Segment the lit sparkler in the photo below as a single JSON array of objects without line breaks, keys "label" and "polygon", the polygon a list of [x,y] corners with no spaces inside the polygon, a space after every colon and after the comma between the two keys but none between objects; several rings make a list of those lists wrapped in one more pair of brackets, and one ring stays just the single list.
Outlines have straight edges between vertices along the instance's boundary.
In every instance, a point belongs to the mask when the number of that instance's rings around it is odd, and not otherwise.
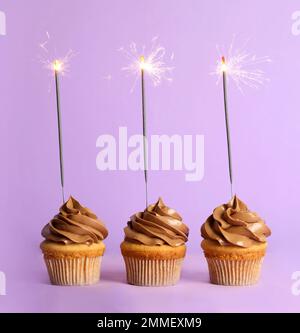
[{"label": "lit sparkler", "polygon": [[224,56],[222,56],[221,61],[221,68],[220,68],[222,72],[223,94],[224,103],[225,119],[226,129],[227,145],[228,161],[229,173],[231,192],[231,198],[233,195],[233,181],[232,168],[231,147],[230,135],[229,120],[228,112],[227,93],[227,73],[228,69],[226,61]]},{"label": "lit sparkler", "polygon": [[59,149],[60,167],[60,176],[62,192],[62,197],[63,203],[65,202],[64,189],[64,175],[63,154],[62,133],[61,119],[60,104],[60,100],[59,79],[59,75],[63,70],[64,66],[63,62],[62,62],[58,60],[54,60],[52,64],[52,68],[54,72],[55,81],[56,95],[57,116],[58,128]]},{"label": "lit sparkler", "polygon": [[60,96],[59,80],[61,75],[63,75],[68,71],[69,67],[69,61],[74,55],[73,51],[68,51],[66,55],[62,58],[58,58],[54,57],[55,60],[49,60],[49,51],[47,47],[50,37],[49,33],[45,33],[47,34],[47,40],[39,45],[42,50],[43,50],[44,56],[40,56],[40,60],[43,65],[46,69],[50,70],[54,77],[55,83],[56,103],[57,117],[58,133],[59,149],[60,171],[60,180],[61,184],[62,196],[63,203],[65,202],[64,187],[64,174],[63,153],[62,130],[61,119]]},{"label": "lit sparkler", "polygon": [[240,49],[234,52],[233,42],[229,48],[228,57],[220,56],[217,62],[216,70],[213,73],[218,75],[218,82],[222,80],[225,119],[227,143],[228,163],[229,174],[231,193],[231,198],[233,195],[233,173],[232,164],[231,145],[230,134],[229,119],[228,106],[227,87],[228,79],[232,79],[239,90],[242,91],[242,86],[247,86],[252,88],[256,88],[268,81],[264,73],[261,69],[255,68],[256,65],[268,62],[272,62],[269,57],[258,57],[255,55],[248,54],[244,49]]},{"label": "lit sparkler", "polygon": [[[42,64],[44,68],[48,70],[53,74],[55,73],[55,63],[59,64],[59,68],[57,68],[60,74],[61,75],[65,75],[69,70],[70,65],[70,61],[75,55],[76,54],[72,50],[68,50],[68,52],[62,57],[58,57],[54,49],[54,52],[50,52],[48,45],[50,42],[50,35],[47,31],[46,34],[46,40],[39,44],[39,46],[42,52],[38,57],[39,60]],[[57,59],[55,60],[53,62],[53,59]]]},{"label": "lit sparkler", "polygon": [[[135,43],[131,43],[129,50],[122,48],[119,50],[128,58],[130,62],[128,66],[121,69],[136,77],[131,92],[133,90],[138,80],[141,79],[141,103],[142,113],[143,135],[144,169],[146,208],[148,205],[148,170],[147,133],[146,109],[145,96],[145,74],[149,77],[154,86],[158,86],[164,80],[171,81],[170,74],[173,68],[166,65],[164,58],[166,54],[165,48],[157,44],[157,37],[152,40],[151,50],[148,55],[144,46],[140,52],[139,52]],[[174,54],[172,54],[170,59],[174,59]]]},{"label": "lit sparkler", "polygon": [[[256,67],[266,63],[270,63],[271,59],[267,56],[259,57],[246,51],[244,45],[242,48],[234,49],[234,40],[230,46],[228,52],[221,52],[219,47],[217,46],[218,55],[219,54],[216,67],[212,74],[216,74],[218,77],[218,82],[221,80],[225,69],[228,79],[232,80],[240,91],[243,91],[243,87],[257,88],[262,85],[263,85],[270,80],[265,76],[264,71]],[[226,65],[222,60],[223,54],[226,53]]]},{"label": "lit sparkler", "polygon": [[[171,82],[172,80],[170,75],[174,67],[168,66],[165,61],[166,55],[166,51],[164,47],[158,44],[158,38],[156,37],[152,39],[150,51],[148,53],[144,45],[140,50],[137,46],[136,43],[132,42],[129,47],[129,49],[121,48],[119,49],[125,56],[129,61],[129,64],[121,69],[136,78],[135,79],[132,89],[133,90],[136,84],[140,77],[141,71],[141,67],[145,71],[150,79],[154,86],[160,85],[163,81],[167,81]],[[171,61],[175,58],[173,53],[169,58]],[[141,63],[141,56],[143,56],[143,60]]]}]

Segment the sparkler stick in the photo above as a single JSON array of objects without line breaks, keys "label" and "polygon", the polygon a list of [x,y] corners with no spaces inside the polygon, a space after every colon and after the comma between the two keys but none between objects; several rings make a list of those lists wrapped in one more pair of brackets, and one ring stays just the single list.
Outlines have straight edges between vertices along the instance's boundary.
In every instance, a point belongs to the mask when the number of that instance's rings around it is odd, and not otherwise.
[{"label": "sparkler stick", "polygon": [[[119,50],[123,52],[130,62],[127,66],[121,69],[135,76],[133,88],[139,79],[141,82],[141,101],[143,124],[143,147],[144,167],[144,171],[146,202],[146,208],[148,205],[148,167],[147,126],[146,109],[145,98],[146,100],[145,91],[145,76],[147,75],[154,86],[158,86],[163,80],[172,81],[168,74],[173,70],[173,67],[168,67],[164,61],[165,53],[166,53],[165,48],[157,44],[157,38],[153,38],[150,52],[145,57],[145,46],[140,53],[135,43],[131,43],[128,51],[122,47]],[[132,87],[131,91],[133,91]]]},{"label": "sparkler stick", "polygon": [[147,142],[147,134],[146,117],[145,96],[145,86],[144,73],[144,69],[145,61],[144,56],[141,56],[140,59],[141,79],[141,96],[142,108],[143,128],[143,138],[144,168],[145,189],[146,201],[146,207],[148,207],[148,167],[147,163],[148,159]]},{"label": "sparkler stick", "polygon": [[59,73],[62,69],[63,64],[60,61],[56,60],[53,63],[53,67],[55,80],[56,96],[57,119],[58,125],[58,129],[59,149],[60,169],[60,179],[61,183],[62,197],[63,203],[65,202],[64,189],[64,173],[63,154],[62,133],[61,119],[60,104],[60,100],[59,79]]},{"label": "sparkler stick", "polygon": [[223,93],[224,102],[225,120],[226,128],[227,146],[228,160],[229,174],[231,190],[231,198],[233,195],[233,177],[232,166],[231,145],[230,135],[229,118],[228,112],[227,91],[227,78],[226,74],[227,68],[225,58],[226,57],[222,56],[222,73]]},{"label": "sparkler stick", "polygon": [[[65,202],[64,183],[64,174],[63,151],[62,128],[61,116],[60,101],[60,77],[67,73],[69,68],[71,58],[75,55],[71,49],[62,57],[57,58],[55,54],[51,55],[51,53],[48,48],[48,44],[50,41],[50,33],[46,32],[47,39],[38,45],[43,52],[38,58],[45,68],[51,72],[51,77],[54,76],[55,86],[56,101],[57,123],[58,132],[59,150],[60,175],[61,191],[63,204]],[[55,59],[53,62],[53,58]]]},{"label": "sparkler stick", "polygon": [[[260,69],[256,67],[259,64],[272,62],[270,58],[266,56],[262,57],[258,57],[254,54],[248,53],[244,48],[235,49],[232,42],[227,52],[227,56],[226,58],[219,53],[220,57],[215,70],[212,74],[216,74],[218,77],[217,83],[222,80],[225,117],[226,132],[227,142],[228,164],[231,192],[231,196],[233,196],[234,181],[233,176],[232,160],[231,147],[228,105],[227,86],[229,78],[242,93],[243,91],[243,86],[254,88],[257,88],[270,80],[265,77],[265,73]],[[220,51],[218,47],[216,48]]]}]

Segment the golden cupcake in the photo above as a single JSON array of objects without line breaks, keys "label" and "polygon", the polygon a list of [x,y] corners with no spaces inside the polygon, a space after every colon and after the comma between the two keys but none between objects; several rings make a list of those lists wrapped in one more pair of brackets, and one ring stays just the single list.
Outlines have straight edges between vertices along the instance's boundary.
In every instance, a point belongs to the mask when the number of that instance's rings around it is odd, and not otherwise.
[{"label": "golden cupcake", "polygon": [[107,237],[108,232],[104,224],[89,209],[82,206],[71,196],[68,201],[60,208],[59,213],[42,229],[42,235],[45,239],[40,245],[48,271],[51,283],[57,285],[87,285],[97,283],[100,278],[101,261],[106,247],[102,241]]},{"label": "golden cupcake", "polygon": [[230,202],[222,205],[214,209],[213,213],[201,227],[201,234],[204,239],[201,244],[203,250],[208,264],[210,279],[211,283],[222,285],[248,285],[255,284],[259,280],[262,262],[266,252],[267,244],[267,237],[271,235],[271,231],[257,213],[250,211],[246,205],[235,195]]},{"label": "golden cupcake", "polygon": [[175,210],[168,207],[164,204],[160,197],[156,203],[147,207],[144,212],[140,212],[133,215],[124,230],[125,234],[125,239],[121,244],[121,251],[125,262],[127,277],[127,283],[140,286],[164,286],[176,284],[180,278],[181,268],[186,251],[186,243],[188,239],[189,228],[182,222],[181,216]]}]

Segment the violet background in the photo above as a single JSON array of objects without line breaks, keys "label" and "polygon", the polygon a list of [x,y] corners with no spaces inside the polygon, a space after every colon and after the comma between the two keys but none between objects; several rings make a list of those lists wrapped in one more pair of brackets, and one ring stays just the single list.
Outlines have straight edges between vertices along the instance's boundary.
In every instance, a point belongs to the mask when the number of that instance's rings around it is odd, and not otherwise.
[{"label": "violet background", "polygon": [[[1,1],[0,9],[6,13],[8,35],[0,37],[0,105],[1,115],[0,128],[1,174],[0,199],[1,239],[0,244],[0,268],[7,276],[7,296],[0,296],[0,311],[85,311],[98,312],[121,311],[187,312],[234,311],[300,311],[300,298],[291,294],[291,274],[299,269],[299,241],[300,225],[298,217],[300,173],[299,145],[300,131],[299,83],[300,63],[300,37],[291,35],[292,13],[300,7],[300,1],[264,1],[130,0],[27,1]],[[181,281],[177,286],[165,288],[143,288],[126,285],[124,268],[118,246],[123,238],[123,228],[131,214],[143,208],[144,200],[143,172],[121,171],[98,172],[95,163],[98,150],[95,145],[98,136],[105,133],[117,135],[119,126],[127,126],[130,134],[141,133],[140,101],[139,90],[129,93],[132,81],[119,70],[128,62],[116,49],[133,41],[139,45],[148,44],[155,35],[169,53],[174,52],[173,83],[154,88],[147,84],[148,129],[150,134],[203,134],[205,138],[205,176],[201,182],[185,182],[184,171],[154,172],[150,174],[150,200],[155,201],[160,194],[167,204],[179,211],[190,228],[190,238]],[[209,73],[213,70],[217,55],[215,44],[229,45],[235,33],[239,47],[249,37],[247,49],[260,56],[269,55],[273,64],[263,66],[271,82],[258,90],[246,89],[244,96],[230,84],[229,92],[235,186],[238,196],[264,218],[273,231],[260,282],[257,286],[238,288],[209,285],[206,264],[199,247],[200,240],[199,227],[215,206],[227,201],[229,192],[225,132],[221,88]],[[107,249],[102,267],[102,280],[98,285],[89,287],[56,287],[50,285],[39,248],[41,228],[57,211],[61,203],[54,90],[47,92],[52,80],[37,60],[38,44],[45,39],[45,31],[49,31],[60,55],[72,48],[78,55],[72,59],[70,73],[62,80],[61,89],[66,190],[97,213],[106,223],[110,233],[106,241]],[[102,78],[109,74],[113,77],[109,81]]]}]

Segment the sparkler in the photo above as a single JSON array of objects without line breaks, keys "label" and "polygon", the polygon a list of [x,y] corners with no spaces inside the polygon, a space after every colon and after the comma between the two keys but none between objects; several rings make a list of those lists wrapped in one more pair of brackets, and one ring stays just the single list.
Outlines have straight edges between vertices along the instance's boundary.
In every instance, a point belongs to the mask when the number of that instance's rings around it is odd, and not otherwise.
[{"label": "sparkler", "polygon": [[[164,58],[166,53],[165,48],[157,44],[157,37],[152,40],[151,50],[147,57],[143,55],[146,53],[145,47],[142,48],[142,52],[139,52],[135,43],[130,45],[129,51],[123,48],[120,49],[130,61],[129,65],[121,69],[135,76],[134,84],[131,91],[133,91],[137,81],[141,79],[141,103],[142,113],[143,135],[144,170],[145,190],[146,208],[148,205],[148,162],[147,139],[147,126],[145,92],[145,75],[147,74],[154,86],[158,86],[164,80],[171,81],[169,75],[173,68],[166,65]],[[172,53],[171,60],[174,56]]]},{"label": "sparkler", "polygon": [[258,57],[247,52],[243,49],[234,50],[232,42],[228,52],[228,57],[220,56],[219,60],[218,60],[216,69],[213,73],[218,75],[218,81],[222,80],[225,119],[227,143],[228,163],[229,174],[231,193],[231,198],[233,195],[233,170],[232,166],[231,143],[230,136],[229,115],[228,108],[227,85],[230,77],[238,89],[243,92],[242,87],[247,86],[252,88],[256,88],[268,81],[263,71],[255,67],[256,65],[268,62],[272,62],[269,57]]},{"label": "sparkler", "polygon": [[60,176],[62,193],[62,197],[63,203],[65,202],[64,189],[64,175],[63,154],[62,133],[61,119],[60,104],[60,100],[59,79],[59,72],[61,72],[63,68],[63,63],[56,59],[53,63],[53,67],[55,80],[56,96],[57,115],[58,129],[59,149],[60,169]]},{"label": "sparkler", "polygon": [[[49,51],[48,45],[50,42],[50,35],[47,31],[46,34],[46,40],[40,43],[39,46],[43,54],[39,54],[38,59],[41,63],[44,68],[50,71],[51,75],[56,72],[55,71],[55,63],[59,66],[58,70],[61,76],[67,75],[65,74],[68,73],[70,65],[70,61],[75,55],[75,53],[71,49],[62,57],[57,57],[56,53],[58,53],[56,51],[52,52]],[[57,59],[55,60],[53,62],[53,59]]]},{"label": "sparkler", "polygon": [[[165,48],[158,43],[158,37],[152,38],[150,50],[148,53],[144,45],[140,50],[137,46],[133,41],[130,45],[128,50],[123,47],[119,49],[129,61],[129,65],[122,68],[124,72],[135,77],[134,83],[131,91],[133,91],[140,77],[141,73],[141,55],[143,55],[142,60],[143,58],[142,66],[144,70],[147,74],[152,83],[156,87],[158,86],[164,81],[172,82],[171,74],[174,68],[175,67],[168,66],[164,60],[166,56],[166,52]],[[170,61],[173,61],[174,57],[173,53],[169,58]]]},{"label": "sparkler", "polygon": [[228,161],[229,173],[231,192],[231,197],[233,197],[233,181],[232,168],[231,147],[230,135],[229,120],[228,112],[227,93],[227,74],[226,76],[227,68],[225,57],[223,55],[221,59],[222,63],[222,69],[221,67],[222,72],[223,92],[224,103],[225,119],[226,129],[227,145]]},{"label": "sparkler", "polygon": [[145,59],[143,55],[142,57],[141,55],[140,60],[141,83],[141,95],[142,109],[143,129],[143,142],[144,162],[144,169],[145,189],[146,203],[146,207],[148,207],[148,160],[147,139],[147,130],[145,100],[145,88],[144,71],[147,70],[147,63],[145,63]]},{"label": "sparkler", "polygon": [[223,76],[224,68],[226,69],[227,78],[232,80],[237,88],[243,93],[243,87],[258,88],[268,82],[269,80],[265,75],[264,71],[257,67],[265,63],[270,63],[271,59],[267,56],[259,57],[246,51],[245,47],[246,42],[243,47],[236,49],[234,47],[234,38],[228,50],[226,59],[226,63],[223,62],[223,52],[221,52],[219,46],[217,46],[217,50],[219,55],[216,68],[212,74],[216,74],[218,78],[217,84]]},{"label": "sparkler", "polygon": [[47,40],[39,45],[43,51],[43,55],[38,58],[45,68],[51,71],[51,74],[54,74],[55,86],[56,103],[57,119],[58,135],[59,149],[60,173],[60,179],[63,203],[65,202],[64,187],[64,173],[63,152],[62,129],[61,119],[60,96],[60,76],[64,75],[68,71],[69,67],[69,61],[74,55],[73,51],[69,50],[66,55],[62,58],[55,58],[54,61],[49,59],[49,52],[47,46],[50,39],[49,33],[47,31]]}]

